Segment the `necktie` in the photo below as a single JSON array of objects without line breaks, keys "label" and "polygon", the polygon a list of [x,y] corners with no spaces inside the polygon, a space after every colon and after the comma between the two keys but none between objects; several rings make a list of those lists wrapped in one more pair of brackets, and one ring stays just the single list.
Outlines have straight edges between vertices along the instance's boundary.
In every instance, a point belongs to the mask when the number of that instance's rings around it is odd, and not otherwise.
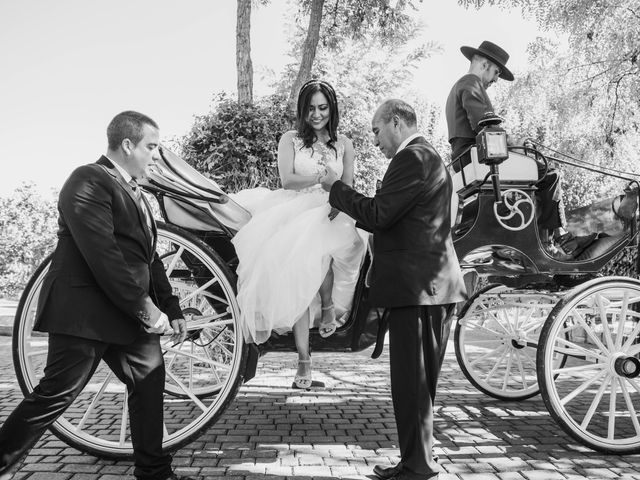
[{"label": "necktie", "polygon": [[148,229],[152,237],[153,237],[152,231],[153,232],[151,220],[151,216],[143,199],[141,191],[135,179],[132,178],[129,183],[130,186],[138,203],[142,210],[145,218],[145,222]]}]

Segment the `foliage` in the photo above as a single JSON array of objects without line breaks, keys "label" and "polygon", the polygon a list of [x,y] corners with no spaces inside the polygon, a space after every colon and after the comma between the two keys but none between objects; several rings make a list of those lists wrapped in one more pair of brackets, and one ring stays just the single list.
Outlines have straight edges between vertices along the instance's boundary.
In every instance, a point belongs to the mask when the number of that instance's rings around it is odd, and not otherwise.
[{"label": "foliage", "polygon": [[638,269],[638,246],[634,244],[624,249],[611,259],[599,273],[604,276],[622,276],[636,278],[640,278],[640,275]]},{"label": "foliage", "polygon": [[290,79],[286,84],[288,88],[288,106],[293,110],[297,93],[302,84],[310,78],[318,48],[337,53],[344,50],[344,43],[353,41],[366,43],[375,38],[374,50],[403,46],[415,37],[417,23],[405,10],[416,9],[412,0],[400,0],[396,2],[383,0],[300,0],[297,11],[292,9],[295,15],[294,21],[295,27],[292,37],[292,56],[303,60],[295,64],[295,73],[291,72],[287,75]]},{"label": "foliage", "polygon": [[[407,42],[411,37],[410,31],[414,22],[412,18],[406,11],[415,9],[415,2],[408,0],[399,0],[393,8],[389,0],[327,0],[324,5],[322,42],[326,47],[335,48],[342,40],[347,39],[359,40],[369,35],[375,35],[380,41],[381,45],[402,44]],[[297,17],[306,16],[313,0],[301,0]]]},{"label": "foliage", "polygon": [[277,170],[277,147],[280,136],[290,128],[290,120],[287,116],[284,98],[280,96],[272,96],[261,99],[252,104],[241,104],[221,93],[214,102],[214,109],[208,114],[197,117],[193,126],[180,144],[184,159],[201,172],[214,180],[226,191],[235,192],[245,188],[260,186],[271,188],[279,188],[279,178]]},{"label": "foliage", "polygon": [[19,187],[6,197],[0,198],[0,296],[14,298],[18,296],[24,288],[28,280],[38,266],[48,254],[52,252],[56,241],[56,225],[57,215],[56,202],[42,197],[38,192],[34,184],[30,183]]}]

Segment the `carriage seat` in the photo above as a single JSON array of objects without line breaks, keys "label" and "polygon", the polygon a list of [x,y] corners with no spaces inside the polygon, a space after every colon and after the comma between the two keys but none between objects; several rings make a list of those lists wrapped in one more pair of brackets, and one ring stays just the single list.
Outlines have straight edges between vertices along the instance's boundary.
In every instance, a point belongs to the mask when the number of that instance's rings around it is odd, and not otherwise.
[{"label": "carriage seat", "polygon": [[[490,171],[490,166],[478,162],[477,147],[471,147],[470,152],[471,162],[463,167],[460,171],[454,172],[453,163],[449,165],[453,186],[451,204],[451,227],[456,223],[460,201],[478,193],[481,188],[493,188],[490,181],[485,183],[485,179]],[[538,179],[538,165],[534,158],[511,151],[508,158],[499,165],[500,184],[502,189],[515,188],[522,189],[530,188]]]},{"label": "carriage seat", "polygon": [[[508,158],[499,165],[499,172],[500,182],[505,188],[518,188],[529,187],[539,180],[538,173],[538,165],[534,158],[512,151],[511,151]],[[470,152],[471,162],[463,167],[459,172],[454,172],[450,165],[450,172],[452,176],[453,186],[453,191],[457,193],[463,198],[465,198],[472,194],[477,193],[490,171],[490,166],[478,162],[477,147],[471,147]],[[491,183],[487,181],[487,187],[491,188]]]},{"label": "carriage seat", "polygon": [[597,238],[584,249],[580,254],[575,257],[573,261],[587,261],[601,256],[613,249],[619,242],[627,241],[628,236],[624,234],[618,235],[608,235],[603,233],[599,233]]},{"label": "carriage seat", "polygon": [[251,214],[244,208],[229,198],[219,186],[212,180],[204,176],[182,159],[166,148],[160,147],[161,158],[150,171],[148,178],[142,185],[148,190],[161,195],[155,195],[162,204],[168,222],[190,230],[223,232],[227,229],[234,233],[238,231],[251,218]]}]

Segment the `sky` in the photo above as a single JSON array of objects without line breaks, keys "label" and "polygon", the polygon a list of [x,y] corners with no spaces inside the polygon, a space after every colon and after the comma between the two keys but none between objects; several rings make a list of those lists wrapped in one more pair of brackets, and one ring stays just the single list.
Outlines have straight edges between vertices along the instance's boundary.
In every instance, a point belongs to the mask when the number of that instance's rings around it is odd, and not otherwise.
[{"label": "sky", "polygon": [[[160,126],[163,141],[187,134],[195,116],[209,112],[214,94],[223,91],[236,95],[235,48],[236,0],[113,0],[98,2],[79,0],[0,0],[0,156],[4,172],[0,175],[0,196],[7,194],[23,182],[33,182],[44,192],[60,186],[75,167],[97,160],[106,148],[106,126],[113,116],[123,110],[138,110],[152,117]],[[510,53],[509,67],[515,74],[526,66],[526,47],[539,33],[533,20],[523,19],[519,11],[507,11],[486,7],[479,11],[461,9],[455,0],[423,0],[414,14],[424,22],[424,41],[436,40],[443,50],[418,67],[413,86],[424,90],[430,100],[444,104],[450,86],[468,69],[468,62],[459,51],[461,45],[478,46],[484,39],[494,41]],[[269,80],[293,60],[287,56],[286,9],[292,8],[286,0],[272,0],[270,5],[255,7],[252,16],[251,32],[255,95],[270,94]]]}]

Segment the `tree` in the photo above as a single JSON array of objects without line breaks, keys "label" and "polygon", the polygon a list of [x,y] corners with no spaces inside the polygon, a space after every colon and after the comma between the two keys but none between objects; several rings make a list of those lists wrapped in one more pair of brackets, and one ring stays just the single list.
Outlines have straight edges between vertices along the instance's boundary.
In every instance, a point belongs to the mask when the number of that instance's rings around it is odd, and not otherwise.
[{"label": "tree", "polygon": [[46,199],[39,193],[32,182],[19,187],[6,197],[0,198],[0,295],[14,298],[18,296],[37,267],[53,249],[56,239],[57,210],[55,201]]},{"label": "tree", "polygon": [[295,107],[294,102],[299,90],[305,82],[310,78],[310,74],[313,64],[320,35],[320,29],[324,4],[325,0],[311,0],[309,22],[307,33],[302,49],[302,53],[300,65],[297,76],[292,84],[290,91],[288,104],[291,111]]},{"label": "tree", "polygon": [[250,24],[252,5],[252,0],[237,0],[236,50],[237,86],[239,103],[252,103],[253,99],[253,68],[251,59],[250,32]]},{"label": "tree", "polygon": [[277,95],[260,99],[252,104],[240,103],[222,94],[215,99],[215,107],[210,113],[198,117],[190,131],[181,142],[181,149],[183,158],[199,171],[215,181],[227,192],[236,192],[243,189],[261,186],[274,189],[280,186],[276,155],[279,137],[288,129],[284,98]]},{"label": "tree", "polygon": [[[323,0],[301,0],[301,6],[296,18],[299,30],[292,38],[305,38],[304,43],[293,42],[294,58],[301,58],[289,90],[288,101],[289,109],[293,111],[298,92],[303,83],[310,79],[318,46],[335,50],[339,48],[340,43],[350,39],[357,40],[373,34],[383,46],[390,43],[401,44],[407,40],[406,32],[411,31],[415,24],[414,20],[403,11],[408,8],[413,8],[413,3],[409,0],[400,0],[393,9],[388,0],[334,0],[327,3]],[[306,29],[301,28],[302,20],[308,13],[309,19]]]}]

